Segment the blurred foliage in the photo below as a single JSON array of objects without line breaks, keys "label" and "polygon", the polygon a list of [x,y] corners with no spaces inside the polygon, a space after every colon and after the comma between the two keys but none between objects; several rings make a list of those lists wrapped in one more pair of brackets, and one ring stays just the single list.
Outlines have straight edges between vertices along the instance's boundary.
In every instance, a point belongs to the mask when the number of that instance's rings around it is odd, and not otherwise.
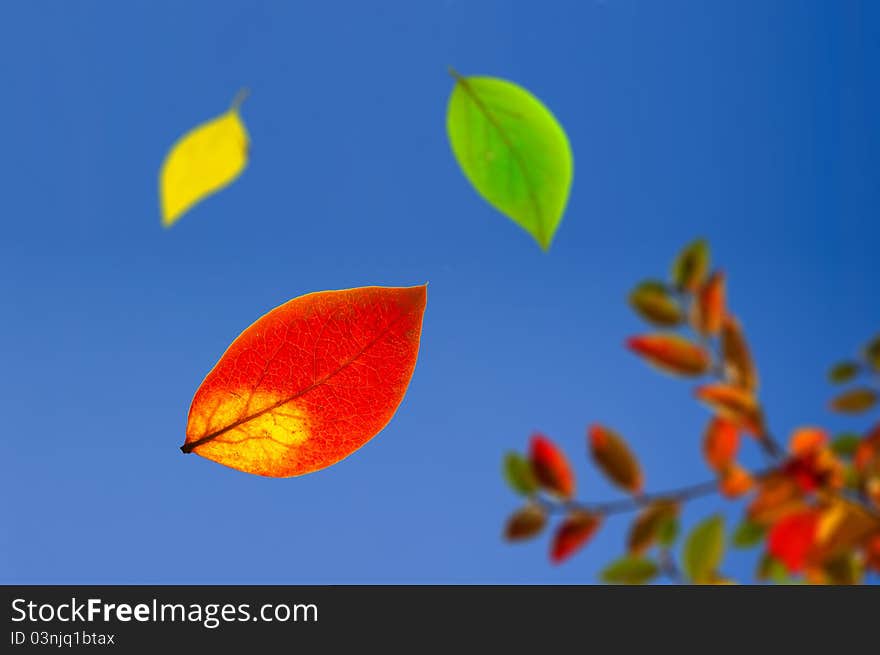
[{"label": "blurred foliage", "polygon": [[[733,584],[722,571],[727,544],[740,549],[760,548],[755,570],[755,580],[780,584],[855,584],[863,582],[868,571],[880,573],[880,421],[864,433],[849,432],[832,437],[822,427],[806,426],[794,430],[784,448],[770,433],[758,391],[758,373],[741,323],[728,306],[725,274],[712,269],[709,244],[700,239],[687,246],[674,260],[669,280],[646,279],[629,292],[629,304],[641,319],[665,330],[632,337],[626,342],[629,349],[651,366],[676,377],[700,380],[693,394],[711,413],[700,447],[713,479],[662,492],[644,493],[644,475],[636,455],[621,434],[601,424],[587,429],[587,448],[595,466],[627,496],[610,502],[576,502],[574,469],[562,449],[544,435],[533,435],[529,455],[507,454],[503,472],[512,489],[527,497],[527,504],[510,517],[505,533],[510,541],[537,536],[561,516],[551,539],[550,560],[560,564],[585,547],[607,517],[634,512],[623,555],[603,568],[598,577],[608,584],[642,584],[661,579],[694,584]],[[844,359],[830,368],[827,379],[836,386],[849,385],[830,399],[829,408],[840,414],[863,416],[876,409],[880,398],[880,334],[867,343],[856,358]],[[690,527],[679,545],[680,507],[689,500],[716,492],[743,503],[743,517],[728,536],[723,517],[717,513]],[[761,470],[749,470],[738,461],[741,448],[750,445],[763,451],[769,464]]]}]

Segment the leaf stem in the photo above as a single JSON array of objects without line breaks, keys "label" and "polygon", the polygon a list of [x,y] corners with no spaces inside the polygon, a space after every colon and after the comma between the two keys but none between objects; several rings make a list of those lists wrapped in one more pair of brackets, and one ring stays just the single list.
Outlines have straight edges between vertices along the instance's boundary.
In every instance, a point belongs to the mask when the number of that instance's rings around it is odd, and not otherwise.
[{"label": "leaf stem", "polygon": [[244,102],[250,95],[251,91],[248,87],[242,87],[235,95],[231,104],[230,109],[232,111],[238,111]]}]

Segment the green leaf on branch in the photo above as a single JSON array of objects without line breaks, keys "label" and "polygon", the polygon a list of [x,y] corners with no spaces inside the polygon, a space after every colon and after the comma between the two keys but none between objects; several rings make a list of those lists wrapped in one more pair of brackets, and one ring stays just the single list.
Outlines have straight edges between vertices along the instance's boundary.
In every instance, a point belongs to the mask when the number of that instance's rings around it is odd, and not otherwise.
[{"label": "green leaf on branch", "polygon": [[503,473],[506,481],[511,488],[518,493],[525,495],[531,494],[537,491],[538,487],[538,482],[533,472],[531,464],[525,457],[515,452],[508,452],[504,459]]},{"label": "green leaf on branch", "polygon": [[567,136],[553,114],[533,95],[518,85],[501,79],[488,77],[464,77],[451,70],[456,81],[447,109],[447,130],[452,150],[464,174],[481,196],[494,207],[528,232],[544,250],[548,249],[565,211],[573,176],[573,157]]},{"label": "green leaf on branch", "polygon": [[600,576],[602,581],[611,584],[639,585],[649,582],[659,574],[659,566],[653,561],[646,558],[634,556],[626,556],[611,563],[602,571]]},{"label": "green leaf on branch", "polygon": [[733,546],[743,549],[751,548],[761,543],[766,534],[766,528],[761,524],[745,519],[736,528],[731,539]]},{"label": "green leaf on branch", "polygon": [[831,445],[831,449],[834,454],[843,457],[853,457],[861,442],[861,438],[858,434],[852,433],[844,433],[837,436],[833,441]]},{"label": "green leaf on branch", "polygon": [[708,275],[710,262],[710,252],[708,243],[704,240],[700,239],[693,242],[683,249],[674,262],[672,269],[672,281],[678,289],[694,292],[700,288]]},{"label": "green leaf on branch", "polygon": [[721,515],[714,515],[699,523],[691,532],[684,543],[683,560],[683,569],[688,578],[693,582],[699,584],[712,582],[722,561],[725,549],[724,520]]},{"label": "green leaf on branch", "polygon": [[683,319],[683,311],[679,304],[662,282],[651,280],[640,283],[632,292],[629,297],[630,305],[643,319],[652,324],[663,327],[671,327],[680,324]]}]

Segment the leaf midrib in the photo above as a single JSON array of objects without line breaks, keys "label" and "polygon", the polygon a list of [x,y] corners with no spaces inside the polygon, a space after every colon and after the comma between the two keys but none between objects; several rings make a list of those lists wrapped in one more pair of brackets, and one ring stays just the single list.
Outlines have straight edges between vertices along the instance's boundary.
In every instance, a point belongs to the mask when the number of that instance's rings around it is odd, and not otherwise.
[{"label": "leaf midrib", "polygon": [[390,332],[392,328],[404,318],[410,312],[402,312],[372,339],[348,360],[321,379],[312,383],[308,386],[263,409],[241,418],[230,424],[181,447],[181,452],[190,453],[196,448],[207,443],[228,432],[307,394],[312,390],[324,384],[359,359],[369,349]]},{"label": "leaf midrib", "polygon": [[539,242],[545,248],[545,237],[541,207],[531,180],[528,169],[521,155],[487,105],[482,101],[466,79],[457,73],[453,72],[453,76],[466,94],[494,128],[512,155],[515,163],[521,171],[529,197],[534,209],[536,218],[536,229]]}]

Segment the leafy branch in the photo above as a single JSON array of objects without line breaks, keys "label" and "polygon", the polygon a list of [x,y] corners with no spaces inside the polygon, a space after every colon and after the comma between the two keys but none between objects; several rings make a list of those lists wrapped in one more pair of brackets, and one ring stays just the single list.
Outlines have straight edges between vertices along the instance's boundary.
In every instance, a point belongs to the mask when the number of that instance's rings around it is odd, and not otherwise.
[{"label": "leafy branch", "polygon": [[[562,516],[551,542],[551,561],[561,563],[585,546],[609,516],[638,512],[629,529],[626,555],[605,567],[600,577],[608,583],[640,584],[664,576],[675,582],[720,584],[731,582],[720,570],[728,540],[741,549],[764,544],[755,577],[776,582],[851,583],[863,581],[866,571],[880,571],[880,423],[865,435],[845,434],[832,440],[822,428],[804,427],[793,432],[786,449],[771,435],[758,394],[759,379],[741,323],[728,307],[724,273],[710,272],[708,244],[698,240],[684,249],[674,261],[669,281],[647,280],[638,285],[629,296],[630,305],[645,321],[663,330],[630,338],[626,346],[658,370],[680,378],[708,378],[693,393],[712,413],[701,444],[704,457],[715,478],[665,491],[644,493],[641,466],[625,440],[610,428],[595,424],[587,430],[591,459],[608,479],[628,495],[606,503],[574,500],[574,473],[566,456],[550,439],[538,433],[532,437],[528,457],[512,452],[505,457],[504,472],[510,487],[527,498],[527,504],[509,518],[504,532],[510,542],[532,538],[543,531],[552,517]],[[835,364],[828,376],[835,384],[855,383],[831,401],[833,411],[858,415],[876,407],[879,395],[871,379],[880,375],[880,340],[879,336],[866,346],[859,358]],[[721,515],[711,516],[695,526],[684,540],[679,563],[672,551],[678,540],[680,507],[686,502],[719,492],[729,500],[748,500],[743,520],[728,539]],[[742,435],[749,436],[768,458],[768,467],[751,472],[737,461]]]}]

